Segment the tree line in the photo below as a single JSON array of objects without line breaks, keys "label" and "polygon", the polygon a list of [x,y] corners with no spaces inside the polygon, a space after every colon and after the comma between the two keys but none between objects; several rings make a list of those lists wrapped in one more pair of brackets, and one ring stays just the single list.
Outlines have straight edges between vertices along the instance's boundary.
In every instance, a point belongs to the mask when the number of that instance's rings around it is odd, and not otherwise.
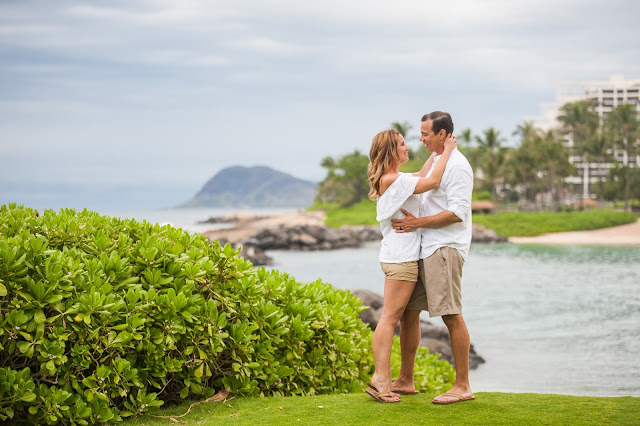
[{"label": "tree line", "polygon": [[[597,166],[599,178],[598,183],[592,190],[601,202],[624,200],[624,208],[629,210],[633,199],[640,199],[640,167],[637,167],[636,158],[640,152],[640,124],[635,104],[624,104],[613,108],[604,119],[598,115],[591,100],[566,103],[560,109],[558,117],[559,129],[543,130],[534,126],[533,122],[525,122],[518,126],[512,134],[517,137],[516,146],[507,146],[500,130],[490,127],[475,136],[469,128],[456,135],[459,148],[471,163],[475,174],[474,199],[492,200],[495,212],[500,205],[526,210],[556,210],[572,205],[583,208],[584,178],[578,183],[571,183],[567,177],[588,173],[589,164]],[[352,153],[336,157],[325,157],[320,164],[328,171],[326,177],[318,186],[316,203],[334,203],[347,207],[366,199],[368,191],[366,171],[369,157],[357,150]],[[400,168],[405,172],[419,170],[428,156],[424,146],[420,145],[410,151],[410,160]],[[412,125],[407,122],[393,122],[390,126],[399,130],[409,144],[419,138],[411,135]],[[621,162],[613,157],[617,153],[625,159]]]}]

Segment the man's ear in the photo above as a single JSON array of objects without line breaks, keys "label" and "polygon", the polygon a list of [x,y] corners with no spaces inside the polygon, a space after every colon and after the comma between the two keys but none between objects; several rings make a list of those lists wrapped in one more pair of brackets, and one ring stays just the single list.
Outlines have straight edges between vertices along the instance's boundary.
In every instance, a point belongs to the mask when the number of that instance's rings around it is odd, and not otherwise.
[{"label": "man's ear", "polygon": [[445,129],[441,129],[438,133],[439,137],[440,137],[441,141],[443,141],[447,138],[447,134]]}]

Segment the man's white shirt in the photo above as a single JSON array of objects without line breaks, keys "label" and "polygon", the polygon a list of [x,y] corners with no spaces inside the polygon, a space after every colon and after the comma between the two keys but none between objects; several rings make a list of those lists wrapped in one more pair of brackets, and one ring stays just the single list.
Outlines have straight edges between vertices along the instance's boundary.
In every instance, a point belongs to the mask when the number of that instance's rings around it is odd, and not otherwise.
[{"label": "man's white shirt", "polygon": [[[465,260],[468,254],[472,235],[472,224],[471,201],[473,186],[473,171],[466,157],[456,148],[451,152],[439,187],[421,194],[421,200],[420,217],[431,216],[446,210],[451,211],[462,221],[454,223],[443,228],[421,228],[421,242],[420,259],[430,257],[439,247],[447,246],[457,249]],[[442,156],[436,156],[433,164],[427,176],[431,174],[435,165]]]}]

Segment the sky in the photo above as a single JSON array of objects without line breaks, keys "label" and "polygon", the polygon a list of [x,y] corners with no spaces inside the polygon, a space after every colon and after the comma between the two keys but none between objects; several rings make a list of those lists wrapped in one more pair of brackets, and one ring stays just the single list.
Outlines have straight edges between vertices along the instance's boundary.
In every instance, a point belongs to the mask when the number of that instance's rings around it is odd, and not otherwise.
[{"label": "sky", "polygon": [[518,143],[511,134],[524,119],[540,113],[540,103],[554,101],[558,82],[581,80],[607,80],[614,74],[640,79],[640,2],[633,0],[538,0],[360,1],[348,0],[302,1],[132,0],[94,1],[0,0],[0,204],[15,202],[37,208],[155,208],[175,206],[188,200],[213,176],[225,167],[265,165],[316,183],[326,176],[320,160],[359,151],[367,155],[372,137],[395,121],[412,123],[417,137],[420,116],[436,109],[451,112],[457,131],[469,127],[475,135],[490,127],[498,128],[510,144]]}]

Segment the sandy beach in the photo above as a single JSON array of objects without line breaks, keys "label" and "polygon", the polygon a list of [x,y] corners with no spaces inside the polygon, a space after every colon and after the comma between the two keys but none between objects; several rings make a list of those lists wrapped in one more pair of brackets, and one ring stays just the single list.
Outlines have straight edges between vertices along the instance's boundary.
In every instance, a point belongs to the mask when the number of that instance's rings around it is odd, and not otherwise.
[{"label": "sandy beach", "polygon": [[640,219],[634,223],[595,230],[551,233],[533,237],[510,237],[509,241],[513,243],[526,244],[568,245],[600,245],[623,246],[640,246]]}]

